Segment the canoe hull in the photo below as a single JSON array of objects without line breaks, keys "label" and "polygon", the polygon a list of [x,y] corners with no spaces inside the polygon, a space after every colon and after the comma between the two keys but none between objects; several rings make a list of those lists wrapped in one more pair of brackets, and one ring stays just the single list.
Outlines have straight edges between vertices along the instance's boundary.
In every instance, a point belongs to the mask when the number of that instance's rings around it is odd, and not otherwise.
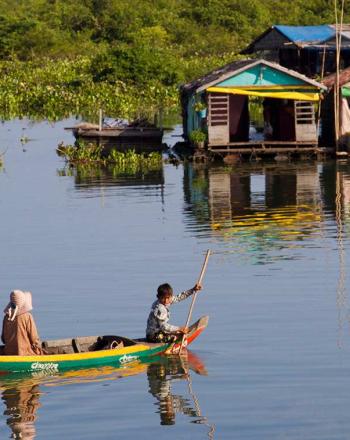
[{"label": "canoe hull", "polygon": [[[123,366],[137,361],[141,361],[149,357],[164,353],[173,354],[179,351],[180,344],[176,343],[159,344],[157,343],[148,343],[141,339],[135,341],[135,345],[120,348],[78,353],[44,355],[36,356],[10,356],[4,355],[0,356],[0,374],[5,374],[11,372],[43,372],[54,373],[67,370],[102,366],[104,365]],[[208,321],[208,317],[203,317],[192,326],[188,338],[188,344],[192,342],[202,332],[206,326]]]},{"label": "canoe hull", "polygon": [[29,372],[38,372],[42,371],[49,372],[56,372],[73,369],[84,368],[95,366],[111,365],[120,366],[141,360],[147,357],[163,353],[167,347],[159,346],[151,348],[140,344],[133,347],[127,347],[126,349],[106,350],[95,352],[54,355],[36,356],[2,356],[0,359],[0,373],[31,371]]}]

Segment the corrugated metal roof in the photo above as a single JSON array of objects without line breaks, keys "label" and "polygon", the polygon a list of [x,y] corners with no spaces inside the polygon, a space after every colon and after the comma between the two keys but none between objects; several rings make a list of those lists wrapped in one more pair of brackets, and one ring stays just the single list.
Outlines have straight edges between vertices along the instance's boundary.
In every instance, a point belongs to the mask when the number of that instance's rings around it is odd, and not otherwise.
[{"label": "corrugated metal roof", "polygon": [[350,31],[348,30],[341,32],[342,37],[344,37],[350,40]]},{"label": "corrugated metal roof", "polygon": [[341,26],[338,22],[337,26],[336,24],[329,25],[334,29],[336,29],[337,27],[338,31],[341,29],[343,30],[341,31],[350,31],[350,24],[341,23],[343,24]]},{"label": "corrugated metal roof", "polygon": [[[251,42],[245,49],[240,52],[242,54],[248,54],[263,50],[276,50],[285,47],[290,44],[302,48],[312,47],[317,48],[317,47],[325,44],[331,48],[331,47],[335,46],[336,28],[340,31],[341,28],[342,40],[342,47],[345,48],[349,47],[350,43],[350,24],[345,24],[339,25],[330,24],[314,26],[299,26],[277,25],[272,26]],[[284,41],[277,41],[273,45],[270,36],[272,32],[278,32]]]},{"label": "corrugated metal roof", "polygon": [[285,36],[292,42],[309,43],[313,43],[322,42],[327,40],[335,35],[335,29],[329,25],[309,26],[296,26],[278,25],[273,26]]},{"label": "corrugated metal roof", "polygon": [[[339,86],[343,86],[349,82],[350,80],[350,67],[347,68],[342,70],[339,74]],[[326,87],[330,88],[334,87],[334,85],[336,81],[336,74],[334,73],[324,78],[322,82]]]}]

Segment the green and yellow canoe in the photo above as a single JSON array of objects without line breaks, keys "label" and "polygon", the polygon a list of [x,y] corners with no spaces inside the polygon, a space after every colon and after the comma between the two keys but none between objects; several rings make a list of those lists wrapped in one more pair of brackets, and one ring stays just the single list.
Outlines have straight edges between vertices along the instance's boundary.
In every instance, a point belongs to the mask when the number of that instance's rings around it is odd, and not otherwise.
[{"label": "green and yellow canoe", "polygon": [[[169,343],[150,343],[143,339],[131,339],[120,336],[93,336],[89,337],[82,337],[50,341],[43,341],[43,347],[48,354],[37,356],[14,356],[0,355],[0,374],[5,374],[11,372],[37,372],[42,371],[55,373],[61,371],[67,370],[93,367],[105,365],[125,365],[152,356],[160,354],[174,354],[179,353],[181,342]],[[191,326],[187,338],[186,344],[188,345],[194,341],[202,332],[206,328],[208,321],[208,317],[206,316],[201,318]]]}]

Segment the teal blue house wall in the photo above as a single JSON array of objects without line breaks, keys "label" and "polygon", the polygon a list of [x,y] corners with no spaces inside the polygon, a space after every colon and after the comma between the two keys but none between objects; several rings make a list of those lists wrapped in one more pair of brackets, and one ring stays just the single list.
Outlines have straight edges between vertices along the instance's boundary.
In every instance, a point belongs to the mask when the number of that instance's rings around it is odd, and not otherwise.
[{"label": "teal blue house wall", "polygon": [[280,85],[285,86],[306,85],[305,81],[280,71],[278,71],[268,66],[258,65],[235,75],[223,81],[216,84],[215,85],[219,87],[246,86],[273,86]]}]

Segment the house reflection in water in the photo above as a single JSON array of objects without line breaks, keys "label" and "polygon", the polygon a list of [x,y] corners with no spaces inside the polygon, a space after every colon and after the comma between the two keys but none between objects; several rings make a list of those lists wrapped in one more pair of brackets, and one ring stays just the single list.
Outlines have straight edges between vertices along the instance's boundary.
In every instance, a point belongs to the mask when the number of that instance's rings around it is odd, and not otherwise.
[{"label": "house reflection in water", "polygon": [[314,233],[319,233],[321,217],[321,194],[318,165],[316,163],[298,164],[285,163],[287,164],[251,164],[241,165],[239,169],[228,169],[224,167],[197,168],[195,164],[185,167],[185,198],[188,204],[187,210],[191,211],[202,228],[205,223],[211,235],[227,242],[237,250],[247,250],[262,251],[267,249],[289,247],[288,242],[301,240]]},{"label": "house reflection in water", "polygon": [[338,261],[338,281],[336,291],[336,302],[338,313],[338,348],[342,347],[346,328],[349,324],[349,309],[346,278],[347,280],[347,264],[346,251],[347,247],[346,243],[348,239],[350,231],[350,168],[347,161],[339,161],[335,162],[328,162],[323,164],[321,172],[322,193],[325,207],[328,217],[332,218],[336,225],[336,234]]},{"label": "house reflection in water", "polygon": [[347,162],[338,161],[336,162],[327,162],[322,165],[320,176],[322,191],[322,197],[325,209],[329,212],[333,213],[334,217],[336,217],[339,206],[337,206],[337,200],[340,201],[342,214],[345,220],[349,217],[350,211],[350,168]]}]

